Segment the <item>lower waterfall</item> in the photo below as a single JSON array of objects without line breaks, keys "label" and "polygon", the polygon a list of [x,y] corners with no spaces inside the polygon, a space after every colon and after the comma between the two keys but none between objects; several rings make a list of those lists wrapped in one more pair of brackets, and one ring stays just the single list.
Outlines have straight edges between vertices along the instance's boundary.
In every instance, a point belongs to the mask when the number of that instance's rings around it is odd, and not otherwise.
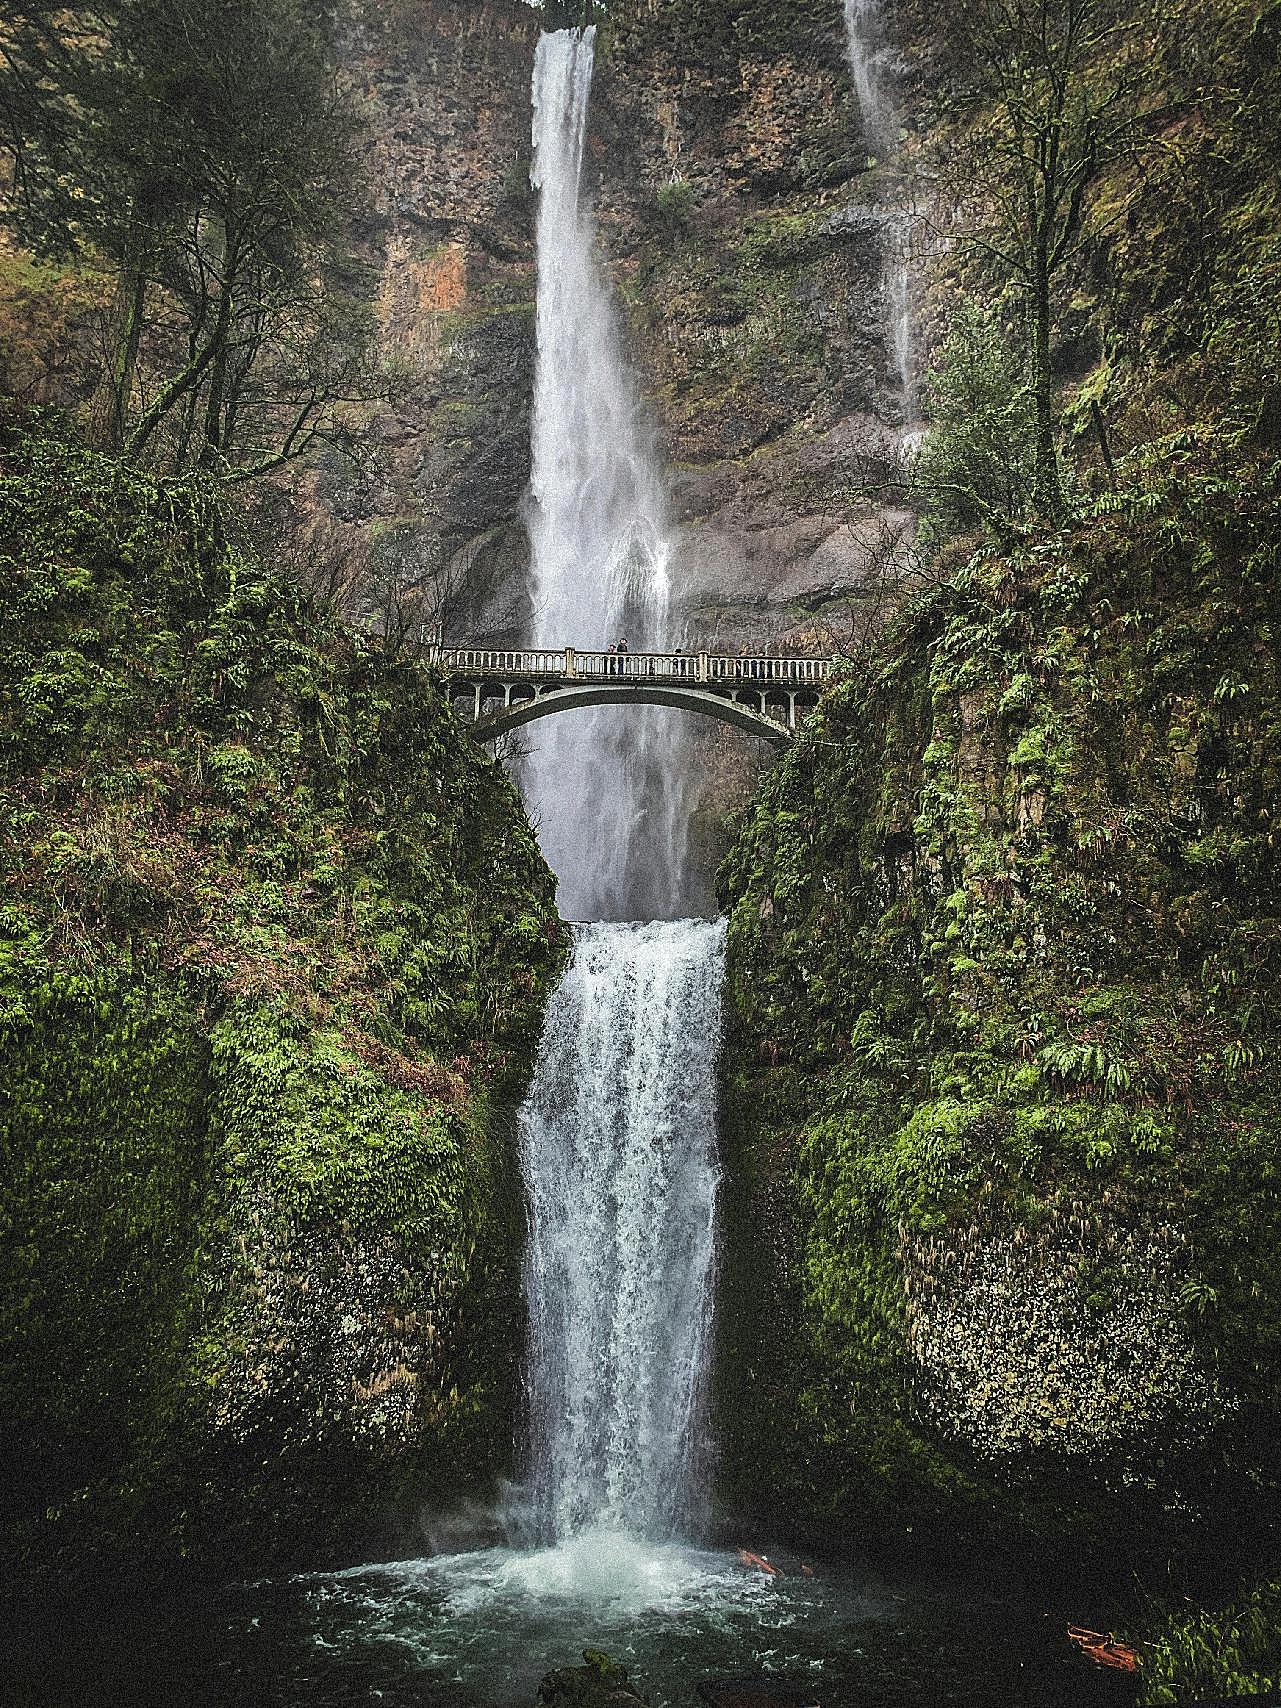
[{"label": "lower waterfall", "polygon": [[572,962],[549,1008],[532,1086],[521,1117],[521,1150],[531,1221],[525,1280],[530,1328],[529,1364],[531,1488],[539,1541],[558,1541],[597,1525],[660,1540],[697,1528],[711,1319],[716,1195],[716,1058],[720,1040],[725,924],[681,921],[577,927]]}]

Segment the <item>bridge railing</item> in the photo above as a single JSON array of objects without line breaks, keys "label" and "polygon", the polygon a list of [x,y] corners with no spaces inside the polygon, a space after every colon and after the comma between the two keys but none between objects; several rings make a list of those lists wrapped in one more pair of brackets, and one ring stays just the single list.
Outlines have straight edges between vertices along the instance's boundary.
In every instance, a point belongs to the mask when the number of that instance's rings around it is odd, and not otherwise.
[{"label": "bridge railing", "polygon": [[750,680],[797,685],[824,682],[832,675],[834,660],[761,655],[749,656],[707,655],[708,679],[720,681]]},{"label": "bridge railing", "polygon": [[507,675],[518,677],[546,675],[558,678],[566,674],[566,650],[531,649],[513,650],[454,648],[433,645],[429,650],[429,661],[438,664],[449,674]]},{"label": "bridge railing", "polygon": [[560,681],[638,680],[735,685],[797,687],[820,685],[831,676],[835,660],[761,655],[732,656],[699,652],[641,652],[624,654],[573,649],[497,649],[457,648],[436,644],[428,648],[428,658],[448,675],[512,680],[545,678]]}]

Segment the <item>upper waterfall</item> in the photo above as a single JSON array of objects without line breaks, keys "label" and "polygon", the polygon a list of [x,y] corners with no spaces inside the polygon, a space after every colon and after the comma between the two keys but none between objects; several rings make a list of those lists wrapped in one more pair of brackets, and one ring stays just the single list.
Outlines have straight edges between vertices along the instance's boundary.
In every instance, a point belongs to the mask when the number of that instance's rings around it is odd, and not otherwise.
[{"label": "upper waterfall", "polygon": [[[671,632],[671,528],[653,428],[625,358],[614,304],[597,256],[596,234],[583,184],[595,30],[545,33],[538,43],[533,80],[533,182],[539,194],[537,237],[537,348],[528,521],[534,644],[604,648],[624,638],[632,651],[680,643]],[[545,853],[561,881],[561,912],[578,920],[681,916],[692,911],[686,844],[688,809],[680,714],[651,708],[625,721],[607,710],[571,714],[538,731],[536,749],[525,769],[525,790]]]},{"label": "upper waterfall", "polygon": [[670,590],[667,504],[651,440],[644,427],[632,378],[622,354],[613,304],[596,260],[593,224],[582,199],[582,171],[593,66],[595,28],[544,35],[539,44],[535,63],[533,184],[539,193],[537,335],[530,525],[537,639],[562,642],[570,635],[584,648],[608,646],[628,624],[632,646],[664,641]]},{"label": "upper waterfall", "polygon": [[890,152],[893,148],[896,116],[879,58],[883,35],[878,0],[845,0],[844,11],[848,59],[858,99],[865,140],[877,155]]},{"label": "upper waterfall", "polygon": [[[898,151],[899,116],[886,60],[886,50],[880,0],[844,0],[847,54],[859,107],[864,139],[869,150],[883,160]],[[911,269],[912,210],[902,195],[887,211],[882,242],[883,290],[885,305],[886,346],[899,385],[904,426],[917,418],[917,363]]]}]

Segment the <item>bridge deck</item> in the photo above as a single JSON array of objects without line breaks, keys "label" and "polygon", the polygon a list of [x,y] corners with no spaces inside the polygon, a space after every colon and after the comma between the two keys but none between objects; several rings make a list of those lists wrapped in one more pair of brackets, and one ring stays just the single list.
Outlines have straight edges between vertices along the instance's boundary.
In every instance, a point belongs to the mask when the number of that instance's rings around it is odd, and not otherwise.
[{"label": "bridge deck", "polygon": [[714,684],[758,689],[821,688],[832,674],[835,660],[762,655],[738,656],[696,652],[646,652],[618,654],[569,648],[520,650],[456,648],[439,645],[429,648],[429,660],[450,676],[506,681],[604,683],[630,680],[666,684]]}]

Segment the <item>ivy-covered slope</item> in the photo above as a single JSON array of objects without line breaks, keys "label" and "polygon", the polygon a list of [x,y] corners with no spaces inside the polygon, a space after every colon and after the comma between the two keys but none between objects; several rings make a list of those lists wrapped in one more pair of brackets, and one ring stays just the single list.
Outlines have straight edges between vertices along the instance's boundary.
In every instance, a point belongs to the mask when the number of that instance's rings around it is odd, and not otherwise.
[{"label": "ivy-covered slope", "polygon": [[1276,1059],[1281,948],[1281,691],[1277,668],[1281,486],[1275,459],[1191,430],[1163,442],[1059,535],[1026,532],[1016,551],[981,550],[903,620],[871,680],[848,674],[769,780],[720,875],[730,917],[729,1264],[721,1394],[729,1493],[745,1504],[769,1489],[780,1512],[808,1512],[840,1528],[874,1512],[882,1529],[946,1514],[949,1527],[1020,1519],[1042,1530],[1116,1526],[1122,1512],[1274,1506],[1281,1311],[1281,1086]]},{"label": "ivy-covered slope", "polygon": [[0,1075],[6,1088],[0,1172],[0,1412],[7,1430],[4,1522],[10,1544],[43,1558],[104,1545],[262,1556],[340,1548],[393,1509],[400,1514],[501,1466],[509,1440],[519,1316],[520,1200],[510,1158],[510,1118],[561,952],[553,885],[509,781],[469,741],[430,682],[320,615],[266,566],[222,543],[214,507],[193,488],[157,485],[63,443],[8,428],[0,445],[0,723],[4,890],[0,929]]}]

